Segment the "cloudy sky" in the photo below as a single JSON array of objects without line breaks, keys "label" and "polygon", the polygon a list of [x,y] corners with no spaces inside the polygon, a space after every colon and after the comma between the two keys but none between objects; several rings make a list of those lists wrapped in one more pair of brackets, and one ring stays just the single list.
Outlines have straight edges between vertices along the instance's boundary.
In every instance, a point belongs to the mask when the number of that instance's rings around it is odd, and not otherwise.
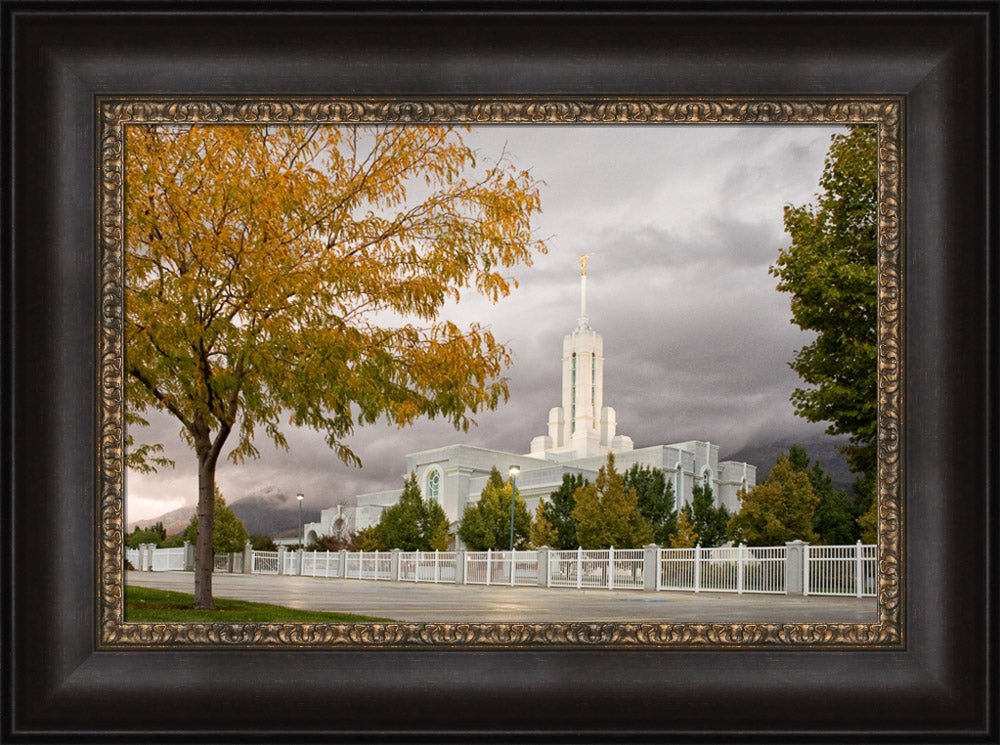
[{"label": "cloudy sky", "polygon": [[[546,434],[548,409],[560,404],[560,361],[562,338],[574,328],[579,312],[579,255],[589,252],[587,303],[591,326],[605,338],[605,404],[617,410],[618,433],[632,437],[637,447],[695,439],[717,442],[723,458],[754,441],[820,433],[825,428],[794,416],[788,396],[799,381],[787,364],[797,348],[811,339],[789,323],[789,296],[777,292],[768,268],[789,240],[783,231],[782,207],[814,201],[831,135],[841,129],[815,125],[534,126],[478,126],[466,139],[487,158],[505,148],[516,164],[544,182],[535,233],[548,240],[549,252],[513,273],[520,287],[496,305],[465,298],[449,312],[454,319],[487,323],[498,339],[513,348],[514,364],[508,371],[511,399],[505,407],[476,417],[480,425],[464,434],[441,422],[423,422],[403,430],[380,424],[357,429],[349,444],[363,461],[363,468],[346,467],[326,448],[321,435],[307,430],[286,430],[291,451],[276,450],[258,434],[262,458],[237,466],[221,460],[216,478],[228,502],[262,491],[302,492],[316,509],[351,500],[354,494],[400,487],[406,453],[460,442],[526,454],[534,435]],[[145,519],[196,502],[197,482],[194,455],[181,441],[175,420],[151,416],[152,426],[136,437],[162,443],[177,467],[149,476],[130,473],[127,479],[127,520]]]}]

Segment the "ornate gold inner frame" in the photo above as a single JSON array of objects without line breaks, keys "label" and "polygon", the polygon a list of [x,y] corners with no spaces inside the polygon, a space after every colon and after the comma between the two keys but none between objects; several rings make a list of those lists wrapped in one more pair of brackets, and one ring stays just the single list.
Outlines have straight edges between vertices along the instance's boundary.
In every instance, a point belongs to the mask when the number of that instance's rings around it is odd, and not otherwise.
[{"label": "ornate gold inner frame", "polygon": [[[99,134],[99,206],[98,245],[100,254],[99,407],[100,430],[97,580],[98,646],[107,649],[177,646],[321,648],[511,648],[538,647],[639,649],[708,647],[719,648],[899,648],[904,644],[903,601],[901,458],[903,357],[902,352],[902,98],[839,97],[822,99],[668,98],[400,100],[384,99],[172,99],[108,98],[98,100]],[[345,125],[379,123],[466,124],[503,123],[539,126],[571,126],[579,123],[716,125],[735,124],[872,124],[878,127],[878,502],[878,611],[875,623],[651,623],[647,622],[557,623],[129,623],[124,621],[124,490],[123,302],[124,272],[123,188],[125,129],[128,125],[164,123],[325,123]]]}]

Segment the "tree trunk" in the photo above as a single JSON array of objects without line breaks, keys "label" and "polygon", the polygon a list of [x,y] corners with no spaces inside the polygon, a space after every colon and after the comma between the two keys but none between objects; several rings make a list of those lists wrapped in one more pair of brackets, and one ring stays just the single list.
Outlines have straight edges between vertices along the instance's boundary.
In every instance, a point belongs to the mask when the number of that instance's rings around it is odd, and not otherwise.
[{"label": "tree trunk", "polygon": [[212,582],[214,567],[214,555],[213,546],[215,495],[215,471],[217,459],[208,443],[195,443],[198,456],[198,527],[195,552],[195,578],[194,609],[215,609],[212,591]]}]

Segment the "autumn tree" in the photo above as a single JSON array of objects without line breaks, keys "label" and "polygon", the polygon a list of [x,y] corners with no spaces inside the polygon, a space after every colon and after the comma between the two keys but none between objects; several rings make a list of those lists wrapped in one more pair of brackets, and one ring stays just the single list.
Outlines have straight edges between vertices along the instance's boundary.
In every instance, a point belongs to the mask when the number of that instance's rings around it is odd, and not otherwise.
[{"label": "autumn tree", "polygon": [[678,515],[675,504],[673,485],[666,477],[662,469],[634,464],[624,474],[624,485],[626,489],[632,488],[636,489],[639,510],[653,529],[653,541],[662,546],[667,545],[670,536],[676,532]]},{"label": "autumn tree", "polygon": [[793,540],[816,542],[816,536],[813,530],[813,515],[819,500],[814,491],[808,475],[792,466],[787,455],[781,453],[765,481],[749,492],[740,491],[740,511],[729,520],[729,532],[733,539],[751,546],[777,546]]},{"label": "autumn tree", "polygon": [[698,542],[704,547],[716,547],[726,542],[728,535],[727,529],[731,515],[725,505],[716,505],[711,487],[696,483],[692,489],[692,499],[690,503],[684,505],[681,510],[681,516],[685,518],[693,533],[697,536]]},{"label": "autumn tree", "polygon": [[558,531],[546,517],[544,509],[544,502],[540,502],[537,506],[535,516],[530,529],[530,542],[535,547],[547,546],[550,547],[556,547],[559,541]]},{"label": "autumn tree", "polygon": [[682,509],[679,514],[677,521],[675,532],[668,539],[669,548],[694,548],[699,542],[699,537],[692,524],[689,510]]},{"label": "autumn tree", "polygon": [[860,476],[855,492],[865,501],[873,497],[876,465],[877,401],[876,379],[877,301],[877,129],[872,125],[851,126],[849,133],[833,135],[822,176],[817,205],[786,206],[783,220],[792,245],[782,250],[770,273],[779,279],[777,289],[791,294],[792,323],[816,335],[813,341],[799,350],[791,366],[807,386],[795,390],[791,397],[797,414],[813,422],[829,422],[828,434],[848,434],[851,442],[843,450],[852,471]]},{"label": "autumn tree", "polygon": [[406,551],[419,551],[446,550],[448,540],[448,520],[442,508],[436,501],[423,499],[415,473],[411,472],[405,481],[401,495],[397,503],[385,509],[374,529],[375,540],[380,550],[388,550],[396,548]]},{"label": "autumn tree", "polygon": [[[210,544],[213,553],[226,553],[243,551],[249,536],[243,523],[226,503],[220,491],[216,487],[213,512],[214,518]],[[183,534],[184,539],[196,545],[201,533],[199,529],[199,516],[196,512]],[[214,572],[214,561],[210,560],[209,566]]]},{"label": "autumn tree", "polygon": [[[487,549],[504,550],[510,548],[512,486],[509,482],[505,482],[499,471],[494,466],[477,503],[466,505],[457,534],[469,549],[478,551]],[[514,549],[524,549],[530,541],[531,518],[524,501],[519,493],[514,498]]]},{"label": "autumn tree", "polygon": [[609,453],[606,464],[600,468],[594,484],[588,484],[578,489],[574,496],[576,504],[572,513],[577,521],[577,537],[581,548],[600,549],[612,547],[619,548],[638,548],[651,542],[653,538],[653,529],[639,510],[637,493],[634,487],[626,489],[623,476],[615,470],[613,454]]},{"label": "autumn tree", "polygon": [[556,542],[550,545],[554,548],[564,550],[577,548],[579,544],[577,538],[577,522],[572,513],[575,504],[574,495],[578,489],[589,483],[581,474],[564,473],[560,487],[551,493],[548,498],[540,503],[540,507],[545,518],[552,526],[556,534]]},{"label": "autumn tree", "polygon": [[[232,434],[228,458],[236,464],[258,455],[255,433],[262,432],[278,447],[287,448],[284,425],[309,427],[324,433],[329,447],[346,463],[361,464],[347,442],[355,427],[384,417],[402,427],[421,417],[440,417],[465,430],[479,410],[496,408],[509,394],[501,372],[510,361],[509,350],[477,323],[463,328],[439,318],[445,304],[473,291],[497,302],[515,285],[508,272],[545,248],[531,233],[531,217],[539,208],[538,184],[525,172],[515,170],[503,154],[493,162],[479,157],[464,143],[462,129],[435,126],[135,125],[127,128],[125,154],[125,363],[128,466],[144,470],[166,464],[158,443],[140,443],[132,438],[148,409],[166,412],[180,423],[182,436],[194,451],[198,468],[198,516],[202,524],[213,525],[215,470]],[[211,543],[204,535],[196,547],[195,606],[212,608]]]}]

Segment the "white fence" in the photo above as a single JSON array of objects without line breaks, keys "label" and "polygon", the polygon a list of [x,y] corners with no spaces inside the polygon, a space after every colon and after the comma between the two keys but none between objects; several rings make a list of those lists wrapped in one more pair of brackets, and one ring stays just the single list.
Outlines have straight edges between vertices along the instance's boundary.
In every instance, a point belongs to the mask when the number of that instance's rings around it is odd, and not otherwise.
[{"label": "white fence", "polygon": [[538,582],[538,551],[489,551],[470,551],[465,553],[465,567],[464,580],[465,584],[537,586]]},{"label": "white fence", "polygon": [[859,543],[852,546],[809,546],[805,553],[804,582],[804,595],[836,595],[862,597],[875,595],[877,587],[877,558],[876,546]]},{"label": "white fence", "polygon": [[786,547],[749,547],[741,546],[704,549],[700,547],[677,549],[659,549],[657,590],[678,590],[747,593],[786,594]]},{"label": "white fence", "polygon": [[[637,549],[505,551],[357,552],[254,551],[247,545],[245,552],[215,556],[214,571],[227,572],[393,581],[588,589],[756,593],[875,597],[879,586],[876,545],[817,546],[794,541],[783,546],[666,549],[653,546]],[[136,571],[175,571],[185,569],[185,555],[191,548],[156,549],[150,546],[126,550],[125,557]]]},{"label": "white fence", "polygon": [[550,551],[548,557],[547,587],[560,587],[622,589],[644,589],[644,549],[616,549],[612,548],[605,550],[586,550],[582,549]]}]

